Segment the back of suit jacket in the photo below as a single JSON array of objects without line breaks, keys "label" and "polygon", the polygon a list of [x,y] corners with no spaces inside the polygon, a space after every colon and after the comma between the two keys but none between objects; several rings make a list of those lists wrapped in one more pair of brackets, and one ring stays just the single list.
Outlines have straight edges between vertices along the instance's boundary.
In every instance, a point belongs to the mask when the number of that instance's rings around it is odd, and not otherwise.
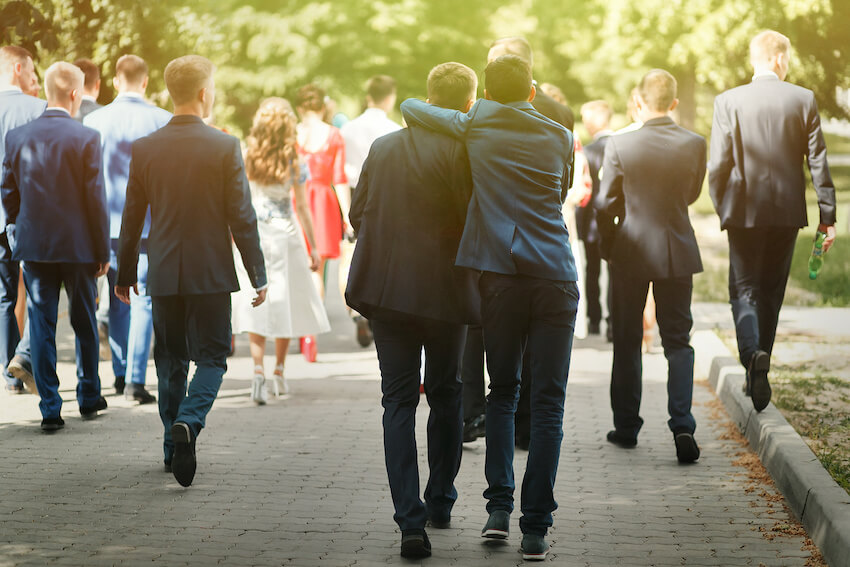
[{"label": "back of suit jacket", "polygon": [[[132,142],[153,132],[166,125],[171,117],[171,113],[148,103],[140,95],[126,94],[119,94],[112,103],[96,110],[84,117],[83,124],[101,132],[106,193],[110,219],[110,237],[116,240],[119,236],[129,174]],[[150,222],[148,216],[143,233],[143,238],[147,237]]]},{"label": "back of suit jacket", "polygon": [[118,285],[129,286],[136,282],[137,254],[146,212],[150,205],[151,222],[148,240],[148,294],[153,296],[208,294],[239,290],[233,259],[231,236],[239,249],[252,284],[256,289],[266,284],[265,266],[258,235],[256,215],[252,206],[239,143],[237,139],[205,124],[198,116],[176,115],[165,127],[134,142],[125,206],[119,242]]},{"label": "back of suit jacket", "polygon": [[[30,122],[41,116],[46,108],[46,101],[25,94],[18,89],[12,89],[0,92],[0,180],[2,180],[2,165],[4,160],[6,135],[13,129]],[[5,211],[0,207],[0,226],[5,226]]]},{"label": "back of suit jacket", "polygon": [[108,229],[99,135],[95,130],[85,127],[61,110],[51,109],[34,121],[13,130],[7,135],[2,197],[9,227],[12,260],[71,263],[103,263],[108,261]]},{"label": "back of suit jacket", "polygon": [[416,126],[380,137],[373,144],[362,170],[351,208],[350,218],[358,235],[345,296],[348,304],[368,318],[383,309],[444,321],[463,323],[477,322],[480,312],[476,281],[472,271],[454,266],[471,192],[471,180],[466,149],[462,143],[432,131]]},{"label": "back of suit jacket", "polygon": [[702,271],[699,249],[688,214],[688,206],[696,200],[700,192],[706,169],[706,144],[704,138],[676,125],[669,117],[650,119],[638,130],[609,138],[606,145],[600,191],[593,203],[599,212],[600,233],[607,234],[603,229],[603,221],[612,224],[614,216],[619,218],[610,247],[609,259],[618,267],[643,280],[664,279],[691,275]]},{"label": "back of suit jacket", "polygon": [[[600,186],[599,173],[602,167],[606,144],[611,134],[609,133],[598,137],[584,148],[584,155],[587,160],[592,182],[592,194],[591,201],[598,195]],[[579,238],[583,241],[591,243],[600,240],[596,218],[595,210],[591,202],[587,206],[576,208],[576,218]]]},{"label": "back of suit jacket", "polygon": [[807,159],[820,208],[821,223],[828,225],[835,224],[835,192],[826,161],[826,150],[813,91],[782,81],[774,75],[756,77],[751,83],[726,91],[715,99],[709,170],[709,184],[711,196],[723,227],[802,227],[807,225],[803,158]]}]

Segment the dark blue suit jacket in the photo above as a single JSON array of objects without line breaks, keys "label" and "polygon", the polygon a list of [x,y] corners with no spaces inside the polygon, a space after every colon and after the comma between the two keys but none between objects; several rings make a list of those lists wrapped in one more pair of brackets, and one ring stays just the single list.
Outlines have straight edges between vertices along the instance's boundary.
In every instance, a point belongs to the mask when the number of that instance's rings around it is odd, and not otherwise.
[{"label": "dark blue suit jacket", "polygon": [[567,129],[542,115],[528,101],[505,104],[480,99],[467,114],[430,105],[414,99],[402,102],[401,109],[408,124],[420,125],[465,141],[469,156],[473,181],[473,193],[457,258],[457,265],[477,270],[508,274],[519,274],[560,281],[576,281],[577,273],[562,212],[562,204],[569,187],[570,165],[574,149],[572,135]]},{"label": "dark blue suit jacket", "polygon": [[253,207],[238,140],[206,124],[197,116],[175,115],[167,125],[133,144],[128,187],[119,240],[117,286],[129,286],[137,282],[137,268],[141,237],[149,205],[151,220],[148,242],[148,295],[160,296],[209,294],[235,291],[239,289],[234,265],[231,236],[239,250],[252,285],[257,289],[267,284],[263,254],[260,247],[256,214]]},{"label": "dark blue suit jacket", "polygon": [[8,133],[2,187],[2,201],[7,217],[7,230],[13,260],[71,263],[104,263],[109,261],[108,226],[99,133],[85,127],[61,110],[51,109],[35,120]]},{"label": "dark blue suit jacket", "polygon": [[476,273],[454,265],[462,233],[472,186],[466,149],[462,143],[432,131],[415,126],[378,138],[372,145],[363,167],[351,206],[350,218],[358,236],[345,293],[347,304],[368,318],[374,318],[382,309],[431,319],[461,323],[474,323],[480,320],[480,301],[478,296]]},{"label": "dark blue suit jacket", "polygon": [[[153,132],[166,125],[172,117],[171,113],[148,103],[141,96],[119,95],[111,104],[93,111],[83,119],[83,124],[99,131],[101,135],[106,193],[110,219],[110,237],[116,240],[119,236],[129,174],[132,142]],[[147,238],[151,219],[148,214],[141,238]]]},{"label": "dark blue suit jacket", "polygon": [[[27,95],[18,90],[7,90],[0,93],[0,182],[2,178],[2,170],[5,152],[5,137],[13,129],[30,122],[40,116],[46,108],[46,101]],[[4,227],[6,223],[4,210],[0,206],[0,226]]]}]

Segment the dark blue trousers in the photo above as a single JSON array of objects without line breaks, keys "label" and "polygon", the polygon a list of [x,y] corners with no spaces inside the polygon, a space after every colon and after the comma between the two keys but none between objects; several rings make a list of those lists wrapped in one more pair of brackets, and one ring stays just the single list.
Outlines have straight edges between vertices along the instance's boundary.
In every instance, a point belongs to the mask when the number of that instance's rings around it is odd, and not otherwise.
[{"label": "dark blue trousers", "polygon": [[[610,393],[615,429],[628,436],[636,437],[644,421],[639,415],[642,391],[642,357],[643,317],[650,281],[637,278],[611,263],[613,346],[613,360]],[[691,433],[695,432],[696,424],[691,411],[693,388],[694,351],[690,344],[690,332],[693,322],[691,313],[692,275],[678,278],[652,280],[658,326],[665,357],[668,362],[668,427],[675,432],[686,431]]]},{"label": "dark blue trousers", "polygon": [[27,261],[22,264],[28,299],[28,310],[33,372],[41,400],[39,405],[44,418],[56,418],[60,416],[62,404],[56,367],[56,330],[60,289],[63,284],[66,290],[71,325],[75,332],[77,344],[77,400],[80,407],[90,407],[97,402],[101,394],[100,381],[98,373],[98,336],[95,316],[96,304],[96,263],[44,263]]},{"label": "dark blue trousers", "polygon": [[515,483],[513,466],[515,414],[519,395],[524,350],[529,363],[530,423],[530,444],[522,491],[520,527],[523,533],[545,535],[552,522],[552,512],[558,507],[553,494],[563,432],[562,427],[565,398],[578,300],[578,290],[575,282],[554,281],[517,275],[504,275],[485,272],[479,281],[482,303],[482,324],[488,372],[491,380],[486,412],[486,451],[485,470],[488,486],[484,493],[488,513],[497,510],[513,511]]},{"label": "dark blue trousers", "polygon": [[[400,314],[370,318],[381,371],[384,413],[383,419],[385,459],[391,493],[395,509],[394,519],[402,530],[424,528],[427,516],[449,514],[457,498],[454,481],[460,466],[462,447],[462,385],[459,374],[466,327],[462,325]],[[419,398],[421,355],[423,348],[425,353],[425,393],[430,409],[427,429],[429,476],[424,495],[424,504],[420,498],[415,431],[415,416]]]},{"label": "dark blue trousers", "polygon": [[[155,336],[154,357],[157,372],[159,413],[164,427],[164,462],[171,462],[174,446],[169,432],[174,422],[187,423],[195,439],[205,425],[205,419],[216,398],[227,368],[226,359],[230,349],[231,337],[231,302],[230,293],[166,296],[152,296],[153,323]],[[195,362],[196,369],[187,391],[189,360]]]},{"label": "dark blue trousers", "polygon": [[[0,260],[0,363],[2,367],[1,371],[9,384],[18,382],[6,373],[6,368],[14,354],[20,338],[20,334],[14,312],[18,296],[19,261]],[[6,246],[4,233],[0,237],[2,246]],[[7,258],[11,254],[7,252]]]}]

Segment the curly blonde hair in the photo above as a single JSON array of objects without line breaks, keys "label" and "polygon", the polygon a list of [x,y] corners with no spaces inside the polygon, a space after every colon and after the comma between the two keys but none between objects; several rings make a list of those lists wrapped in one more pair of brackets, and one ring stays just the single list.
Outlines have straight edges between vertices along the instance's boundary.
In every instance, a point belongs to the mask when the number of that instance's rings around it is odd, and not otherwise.
[{"label": "curly blonde hair", "polygon": [[285,99],[274,97],[263,101],[255,115],[247,142],[245,165],[248,178],[259,183],[268,185],[286,182],[297,170],[298,159],[296,149],[296,118],[290,103]]}]

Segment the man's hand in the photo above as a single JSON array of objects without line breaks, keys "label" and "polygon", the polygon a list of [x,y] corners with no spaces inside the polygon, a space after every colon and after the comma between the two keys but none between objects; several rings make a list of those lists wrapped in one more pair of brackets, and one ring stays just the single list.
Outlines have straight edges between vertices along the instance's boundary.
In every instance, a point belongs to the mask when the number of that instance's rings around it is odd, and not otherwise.
[{"label": "man's hand", "polygon": [[116,285],[114,288],[114,292],[117,298],[124,303],[130,305],[130,289],[132,288],[133,292],[138,296],[138,289],[137,284],[134,283],[132,286],[120,286]]},{"label": "man's hand", "polygon": [[314,247],[310,252],[310,270],[316,272],[319,268],[321,263],[321,259],[318,252]]},{"label": "man's hand", "polygon": [[826,237],[823,244],[823,252],[826,253],[832,246],[835,240],[836,234],[835,226],[833,225],[828,226],[821,224],[818,227],[818,231],[826,233]]},{"label": "man's hand", "polygon": [[104,275],[108,272],[109,266],[109,262],[104,263],[97,263],[96,268],[95,277],[98,278]]},{"label": "man's hand", "polygon": [[257,307],[265,301],[267,293],[268,288],[266,288],[256,291],[257,296],[253,299],[252,304],[253,307]]}]

